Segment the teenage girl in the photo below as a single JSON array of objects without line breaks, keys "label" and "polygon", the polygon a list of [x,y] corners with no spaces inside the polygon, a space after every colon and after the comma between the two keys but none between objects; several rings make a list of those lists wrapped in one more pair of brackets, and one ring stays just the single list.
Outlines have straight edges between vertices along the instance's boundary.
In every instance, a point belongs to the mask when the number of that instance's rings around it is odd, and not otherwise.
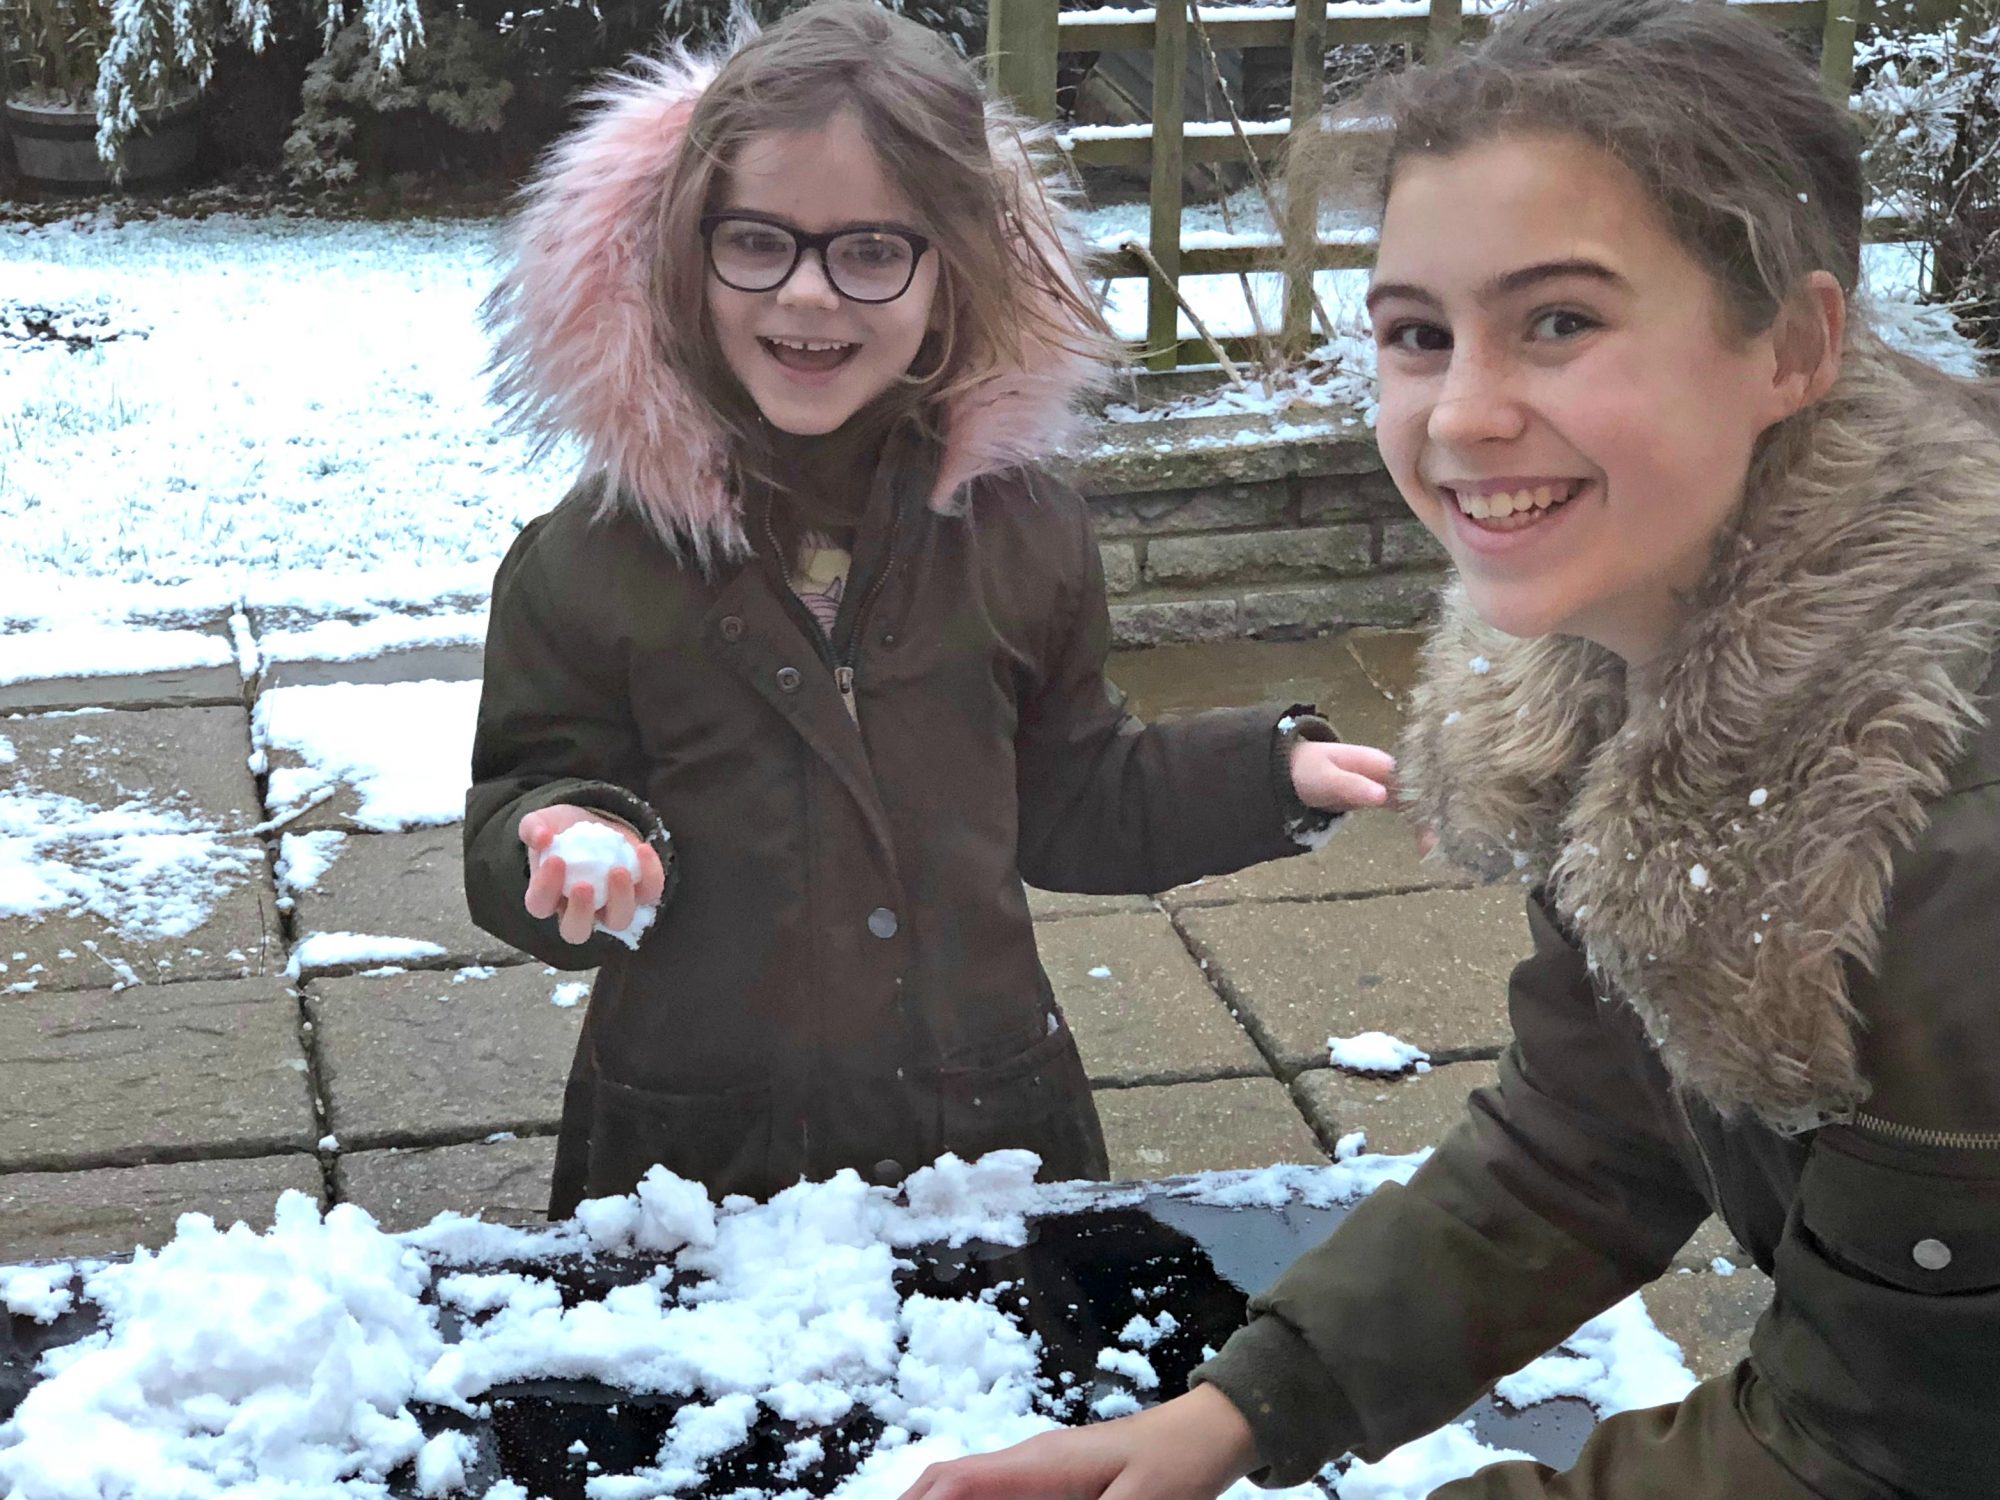
[{"label": "teenage girl", "polygon": [[1376,1192],[1264,1295],[1191,1392],[1148,1413],[929,1471],[906,1500],[1209,1500],[1239,1476],[1292,1485],[1348,1449],[1371,1460],[1458,1415],[1491,1385],[1656,1276],[1711,1211],[1777,1285],[1744,1363],[1678,1403],[1603,1421],[1568,1472],[1513,1461],[1439,1488],[1435,1500],[1991,1500],[2000,1438],[2000,402],[1884,348],[1856,300],[1864,195],[1853,126],[1784,41],[1740,11],[1681,0],[1558,0],[1503,23],[1478,51],[1404,77],[1374,107],[1393,124],[1370,306],[1380,353],[1380,449],[1405,501],[1451,551],[1459,583],[1431,647],[1402,762],[1402,789],[1445,855],[1498,881],[1527,880],[1534,950],[1509,987],[1514,1037],[1500,1074],[1407,1187]]},{"label": "teenage girl", "polygon": [[[555,966],[599,969],[565,1101],[551,1212],[564,1216],[584,1197],[627,1192],[656,1163],[723,1193],[765,1194],[848,1167],[885,1184],[945,1153],[1032,1148],[1051,1178],[1103,1176],[1107,1154],[1079,1056],[1038,959],[1023,883],[1076,892],[1150,892],[1312,845],[1340,809],[1386,802],[1389,757],[1339,742],[1310,712],[1248,708],[1144,726],[1103,676],[1110,633],[1099,555],[1084,501],[1032,462],[1057,442],[1110,345],[1080,278],[1066,224],[1014,129],[947,45],[919,26],[857,0],[825,0],[795,13],[721,62],[649,62],[609,87],[531,187],[495,301],[503,393],[521,414],[581,448],[586,476],[563,504],[525,529],[497,576],[464,840],[470,907],[482,926]],[[564,855],[580,822],[618,831],[603,890],[573,876]]]}]

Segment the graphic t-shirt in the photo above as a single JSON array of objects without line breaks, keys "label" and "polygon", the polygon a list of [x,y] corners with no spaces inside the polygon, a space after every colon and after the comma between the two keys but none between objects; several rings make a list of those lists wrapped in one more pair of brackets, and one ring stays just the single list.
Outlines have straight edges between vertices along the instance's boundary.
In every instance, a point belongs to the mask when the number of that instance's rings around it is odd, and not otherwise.
[{"label": "graphic t-shirt", "polygon": [[811,613],[825,636],[831,641],[851,566],[851,553],[827,535],[809,533],[801,541],[791,580],[793,590]]}]

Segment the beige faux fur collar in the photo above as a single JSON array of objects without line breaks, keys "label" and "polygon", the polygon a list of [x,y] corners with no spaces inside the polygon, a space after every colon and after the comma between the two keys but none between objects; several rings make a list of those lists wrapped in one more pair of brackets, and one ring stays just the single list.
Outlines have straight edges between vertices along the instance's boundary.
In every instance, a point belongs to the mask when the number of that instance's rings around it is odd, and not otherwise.
[{"label": "beige faux fur collar", "polygon": [[1811,417],[1810,458],[1782,480],[1759,484],[1695,596],[1696,611],[1671,648],[1658,693],[1627,718],[1622,662],[1576,638],[1511,639],[1478,623],[1454,589],[1430,647],[1401,761],[1405,790],[1418,819],[1440,832],[1440,853],[1489,879],[1545,883],[1603,979],[1639,1011],[1675,1080],[1726,1112],[1749,1109],[1780,1128],[1799,1130],[1856,1106],[1868,1093],[1857,1067],[1846,963],[1873,965],[1895,855],[1915,842],[1980,716],[1974,700],[2000,642],[2000,436],[1979,411],[1866,339],[1858,341],[1833,392]]}]

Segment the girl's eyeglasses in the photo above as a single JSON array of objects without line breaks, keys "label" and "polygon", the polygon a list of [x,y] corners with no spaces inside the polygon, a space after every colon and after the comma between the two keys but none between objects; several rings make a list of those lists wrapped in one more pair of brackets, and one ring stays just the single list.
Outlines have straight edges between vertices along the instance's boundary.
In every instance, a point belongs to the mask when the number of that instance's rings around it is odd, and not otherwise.
[{"label": "girl's eyeglasses", "polygon": [[808,250],[817,254],[829,284],[842,298],[861,303],[887,303],[901,297],[913,282],[919,261],[930,246],[928,238],[903,229],[879,226],[856,226],[829,233],[809,233],[769,218],[737,213],[706,216],[699,221],[711,270],[724,285],[740,291],[757,293],[775,291],[787,282]]}]

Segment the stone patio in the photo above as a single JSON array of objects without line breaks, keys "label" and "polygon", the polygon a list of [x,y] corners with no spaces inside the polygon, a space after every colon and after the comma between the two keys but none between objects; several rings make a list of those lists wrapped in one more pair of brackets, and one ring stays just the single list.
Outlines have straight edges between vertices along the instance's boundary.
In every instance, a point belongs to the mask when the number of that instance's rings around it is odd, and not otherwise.
[{"label": "stone patio", "polygon": [[[123,932],[110,912],[0,922],[0,1057],[11,1102],[0,1110],[0,1261],[119,1253],[169,1237],[182,1210],[265,1223],[281,1190],[359,1204],[396,1230],[449,1210],[529,1223],[543,1211],[564,1079],[583,1015],[575,983],[484,935],[464,913],[456,826],[387,834],[359,829],[350,788],[282,829],[344,832],[327,872],[286,911],[272,877],[280,839],[248,765],[254,695],[222,668],[145,679],[97,678],[17,685],[0,694],[0,726],[31,785],[90,809],[113,809],[135,794],[177,810],[241,857],[206,924],[176,935]],[[1527,944],[1519,891],[1475,890],[1418,858],[1408,829],[1391,814],[1357,814],[1323,852],[1149,896],[1029,895],[1047,967],[1097,1093],[1115,1176],[1134,1178],[1325,1159],[1357,1132],[1371,1151],[1410,1152],[1437,1143],[1461,1113],[1466,1093],[1491,1081],[1505,1036],[1505,976]],[[1312,641],[1223,643],[1121,655],[1112,672],[1143,714],[1245,702],[1316,702],[1348,739],[1392,744],[1417,662],[1413,635],[1360,631]],[[1657,1318],[1704,1374],[1732,1361],[1770,1288],[1712,1224],[1647,1295]],[[345,662],[283,661],[261,687],[476,676],[477,650],[452,648]],[[1362,1078],[1329,1066],[1327,1039],[1386,1030],[1429,1051],[1432,1071],[1403,1079]],[[341,933],[424,943],[430,956],[382,965],[316,957],[314,940]]]}]

